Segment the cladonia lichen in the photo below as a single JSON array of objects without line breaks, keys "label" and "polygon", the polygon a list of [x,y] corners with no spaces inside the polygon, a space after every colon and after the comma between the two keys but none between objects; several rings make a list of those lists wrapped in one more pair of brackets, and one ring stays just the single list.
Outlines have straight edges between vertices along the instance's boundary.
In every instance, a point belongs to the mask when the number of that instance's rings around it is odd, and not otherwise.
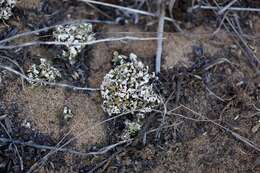
[{"label": "cladonia lichen", "polygon": [[12,14],[12,9],[14,8],[16,4],[16,0],[0,0],[0,19],[4,20],[8,20],[12,15],[13,13]]},{"label": "cladonia lichen", "polygon": [[143,122],[141,121],[134,121],[126,120],[125,123],[125,128],[121,136],[121,138],[126,140],[136,136],[141,129]]},{"label": "cladonia lichen", "polygon": [[114,60],[115,67],[106,74],[103,81],[101,85],[101,93],[104,100],[103,103],[103,107],[109,115],[118,114],[128,112],[132,112],[136,111],[141,112],[151,112],[152,108],[160,103],[160,100],[158,94],[156,94],[153,88],[152,81],[156,78],[154,73],[149,74],[149,67],[144,65],[142,62],[137,60],[137,56],[132,53],[128,57],[123,55],[119,55],[115,51],[113,62]]},{"label": "cladonia lichen", "polygon": [[137,56],[132,53],[128,56],[120,55],[115,51],[113,60],[114,64],[114,68],[109,71],[105,76],[103,81],[101,85],[101,93],[103,100],[103,109],[111,116],[119,114],[128,112],[134,115],[134,121],[130,122],[129,121],[125,122],[126,128],[126,133],[122,136],[133,136],[136,132],[140,130],[142,123],[144,113],[151,112],[153,107],[158,106],[161,102],[158,94],[154,90],[152,83],[152,81],[156,78],[154,73],[149,73],[149,67],[144,65],[142,62],[137,60]]},{"label": "cladonia lichen", "polygon": [[79,43],[84,43],[95,40],[94,34],[93,32],[93,28],[92,24],[84,23],[86,24],[79,24],[67,25],[63,26],[61,25],[56,27],[56,29],[53,33],[53,35],[55,39],[55,41],[60,42],[68,43],[73,44],[79,44],[77,45],[71,45],[67,44],[62,52],[62,58],[69,60],[70,64],[74,64],[76,62],[76,58],[80,52],[84,49],[86,45]]},{"label": "cladonia lichen", "polygon": [[[60,74],[59,70],[52,66],[50,62],[43,58],[40,59],[40,63],[39,65],[35,64],[33,64],[27,72],[28,72],[28,76],[30,79],[37,80],[43,80],[49,82],[54,82],[58,79],[61,78],[61,72]],[[38,83],[34,81],[28,81],[32,84],[37,85]],[[41,83],[40,83],[41,85],[43,84]]]},{"label": "cladonia lichen", "polygon": [[63,119],[66,121],[71,120],[69,119],[73,118],[74,115],[73,114],[71,109],[67,106],[65,106],[63,110]]}]

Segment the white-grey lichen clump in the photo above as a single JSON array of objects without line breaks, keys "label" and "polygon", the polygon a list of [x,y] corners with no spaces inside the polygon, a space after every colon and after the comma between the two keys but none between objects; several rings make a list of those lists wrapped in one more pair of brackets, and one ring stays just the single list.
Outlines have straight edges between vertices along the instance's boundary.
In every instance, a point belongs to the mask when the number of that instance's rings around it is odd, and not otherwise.
[{"label": "white-grey lichen clump", "polygon": [[[50,62],[43,58],[40,59],[40,63],[39,65],[33,64],[27,72],[28,72],[28,76],[30,79],[37,80],[41,80],[49,82],[54,82],[58,79],[62,77],[61,73],[60,72],[57,68],[53,67]],[[36,85],[39,83],[32,81],[29,83]],[[41,84],[42,86],[42,83]]]},{"label": "white-grey lichen clump", "polygon": [[[54,30],[53,35],[55,39],[55,41],[60,42],[71,43],[73,44],[84,43],[95,40],[95,36],[93,32],[93,28],[92,24],[86,23],[82,24],[75,24],[62,26],[62,25],[56,27],[55,32]],[[70,63],[73,64],[76,62],[76,58],[79,54],[85,47],[87,45],[82,44],[76,45],[71,45],[67,44],[65,50],[63,50],[62,55],[62,57],[68,60],[69,60]]]},{"label": "white-grey lichen clump", "polygon": [[154,73],[149,73],[149,67],[144,65],[142,62],[137,60],[137,56],[132,53],[128,56],[120,55],[115,51],[113,60],[115,67],[108,72],[105,76],[103,81],[101,85],[101,93],[103,100],[103,109],[111,116],[123,113],[131,112],[134,116],[134,120],[132,121],[127,120],[125,123],[126,129],[124,133],[122,138],[127,138],[134,135],[141,128],[143,119],[145,113],[151,112],[154,107],[159,105],[161,101],[159,96],[154,90],[152,83],[152,81],[156,78]]},{"label": "white-grey lichen clump", "polygon": [[136,136],[141,129],[143,122],[141,121],[134,121],[126,120],[125,123],[125,128],[121,136],[122,139],[125,140],[129,139]]},{"label": "white-grey lichen clump", "polygon": [[73,118],[74,115],[73,114],[71,109],[67,106],[65,106],[63,110],[63,119],[66,121],[71,120],[69,119]]},{"label": "white-grey lichen clump", "polygon": [[15,6],[16,4],[16,0],[0,0],[0,19],[5,20],[7,20],[13,15],[12,10]]},{"label": "white-grey lichen clump", "polygon": [[136,111],[141,112],[151,112],[152,107],[159,105],[160,101],[158,94],[154,91],[153,86],[151,83],[155,78],[155,73],[149,74],[149,67],[144,65],[142,62],[137,60],[137,56],[132,53],[128,56],[120,55],[116,52],[115,52],[113,61],[116,66],[106,74],[103,81],[101,85],[101,93],[104,100],[103,103],[103,107],[109,115],[118,114],[128,112],[132,112],[132,113]]}]

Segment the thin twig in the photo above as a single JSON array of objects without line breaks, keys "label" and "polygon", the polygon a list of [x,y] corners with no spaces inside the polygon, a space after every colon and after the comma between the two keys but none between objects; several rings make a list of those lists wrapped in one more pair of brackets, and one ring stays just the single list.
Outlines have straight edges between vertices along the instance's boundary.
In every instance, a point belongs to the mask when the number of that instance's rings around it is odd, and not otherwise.
[{"label": "thin twig", "polygon": [[156,139],[159,139],[160,137],[160,133],[165,123],[165,119],[167,114],[167,106],[165,102],[163,105],[164,106],[164,110],[162,114],[162,120],[158,129],[157,130],[156,135]]},{"label": "thin twig", "polygon": [[137,41],[143,41],[158,40],[158,38],[156,37],[150,37],[144,38],[146,37],[140,37],[126,36],[124,37],[117,37],[119,38],[114,37],[102,39],[91,41],[79,43],[65,42],[47,41],[37,41],[25,43],[17,45],[1,46],[0,45],[0,49],[10,49],[21,48],[30,46],[43,45],[64,45],[68,46],[69,45],[73,46],[82,45],[91,45],[105,42],[122,41],[130,40]]},{"label": "thin twig", "polygon": [[[132,112],[125,112],[107,119],[106,119],[102,121],[97,123],[81,132],[75,136],[73,137],[63,144],[50,152],[43,157],[42,159],[35,163],[27,173],[31,173],[32,172],[40,166],[43,166],[44,164],[51,155],[55,154],[58,150],[63,148],[65,147],[75,140],[79,137],[83,135],[90,130],[102,125],[107,122],[111,121],[120,117],[128,114]],[[67,136],[73,130],[71,130],[65,135]],[[137,109],[139,110],[134,110],[138,112],[139,111],[143,109]],[[57,144],[61,144],[61,140],[60,142]]]},{"label": "thin twig", "polygon": [[111,21],[92,20],[88,19],[83,19],[85,20],[77,20],[66,22],[62,22],[64,23],[57,24],[47,27],[42,28],[37,30],[26,32],[14,35],[14,36],[4,39],[0,41],[0,45],[2,45],[4,43],[9,42],[20,37],[22,37],[35,34],[39,34],[41,32],[47,31],[51,29],[58,27],[56,26],[65,25],[75,24],[86,23],[100,23],[109,24],[113,25],[111,24],[116,24],[115,22]]},{"label": "thin twig", "polygon": [[[2,58],[6,59],[15,65],[16,65],[23,75],[25,75],[25,73],[23,69],[17,62],[6,56],[1,56],[0,54],[0,58]],[[24,79],[22,76],[21,78],[23,91],[25,89],[24,84]]]},{"label": "thin twig", "polygon": [[[227,132],[231,133],[231,134],[239,140],[243,142],[247,145],[259,152],[260,152],[260,147],[256,145],[253,141],[251,141],[248,139],[242,136],[228,128],[222,125],[221,125],[215,121],[208,118],[199,113],[184,105],[181,105],[167,112],[167,115],[173,115],[181,117],[181,118],[197,122],[209,122],[219,127]],[[192,118],[173,112],[179,109],[182,108],[183,108],[189,111],[195,115],[196,115],[201,118],[203,118],[204,119],[200,119]],[[157,112],[161,112],[163,111],[159,111]]]},{"label": "thin twig", "polygon": [[113,20],[113,17],[112,17],[98,8],[90,3],[87,3],[87,5],[88,5],[92,8],[94,9],[99,13],[111,20]]},{"label": "thin twig", "polygon": [[48,85],[52,86],[56,86],[60,87],[69,88],[75,90],[92,91],[98,91],[101,89],[97,88],[81,87],[79,87],[71,85],[61,83],[57,83],[49,82],[43,80],[37,79],[32,79],[21,73],[7,66],[1,65],[0,63],[0,68],[4,69],[8,71],[17,75],[18,75],[23,78],[29,82],[34,82],[40,84]]},{"label": "thin twig", "polygon": [[[15,151],[15,152],[20,162],[21,171],[25,170],[24,169],[23,159],[22,158],[20,154],[16,145],[17,144],[12,143],[13,147],[14,145]],[[0,124],[3,128],[10,140],[12,140],[12,137],[2,122],[0,120]]]},{"label": "thin twig", "polygon": [[[260,60],[249,47],[247,44],[246,40],[243,37],[237,30],[234,26],[231,21],[227,16],[226,18],[225,18],[228,23],[231,27],[232,29],[235,33],[238,39],[239,39],[238,44],[242,49],[245,55],[248,55],[248,57],[247,57],[251,65],[252,66],[254,67],[256,72],[259,74],[260,74],[260,71],[258,67],[256,67],[260,64]],[[213,0],[213,1],[217,7],[219,11],[221,8],[215,0]],[[224,26],[227,31],[229,31],[229,27],[224,23],[223,24]],[[245,49],[245,50],[243,49],[239,43],[239,41],[242,43]],[[215,10],[212,11],[217,15],[217,11]],[[208,4],[210,5],[209,1]]]},{"label": "thin twig", "polygon": [[[256,12],[260,12],[260,8],[247,8],[235,7],[232,7],[228,8],[228,10],[233,11],[243,11]],[[192,8],[195,9],[196,9],[200,8],[198,9],[211,10],[217,10],[225,8],[222,6],[217,7],[213,6],[206,6],[200,5],[196,5]]]},{"label": "thin twig", "polygon": [[[183,123],[183,121],[180,121],[182,122],[175,123],[168,125],[162,127],[162,129],[165,129],[175,127]],[[152,129],[146,132],[146,134],[148,134],[153,133],[158,131],[158,128],[154,128],[156,129]]]},{"label": "thin twig", "polygon": [[[158,15],[156,14],[141,10],[137,9],[130,8],[121,6],[108,3],[92,0],[77,0],[79,1],[87,3],[90,3],[104,6],[118,9],[127,11],[140,14],[154,17],[158,17]],[[176,28],[179,32],[183,32],[183,31],[177,23],[177,21],[173,19],[168,17],[164,17],[165,22],[166,21],[169,21],[173,23]]]},{"label": "thin twig", "polygon": [[228,13],[225,13],[222,19],[221,20],[221,21],[218,27],[213,33],[213,35],[216,35],[220,30],[225,21],[225,19]]},{"label": "thin twig", "polygon": [[[213,120],[212,120],[193,110],[186,106],[182,105],[181,105],[182,107],[198,116],[203,118],[207,121],[215,125],[228,132],[229,132],[235,137],[249,146],[259,152],[260,152],[260,147],[255,144],[255,143],[244,137],[235,132],[228,128],[219,124],[220,123],[217,123]],[[188,117],[182,116],[183,118],[187,118]]]},{"label": "thin twig", "polygon": [[158,27],[157,34],[158,39],[157,42],[157,47],[156,58],[155,71],[157,75],[160,73],[161,63],[162,54],[163,46],[163,39],[164,25],[165,9],[164,2],[163,4],[160,0],[159,3],[160,14]]},{"label": "thin twig", "polygon": [[173,8],[175,4],[176,0],[170,0],[168,7],[170,14],[171,18],[173,18]]},{"label": "thin twig", "polygon": [[238,1],[236,0],[234,0],[232,1],[225,6],[226,7],[220,8],[222,9],[218,11],[218,14],[221,15],[234,4]]},{"label": "thin twig", "polygon": [[9,138],[0,138],[0,141],[4,143],[10,143],[14,144],[27,146],[39,149],[50,150],[57,150],[59,152],[63,152],[77,155],[82,156],[99,155],[105,154],[106,153],[114,148],[118,146],[126,143],[130,141],[131,140],[126,140],[118,142],[114,144],[104,147],[99,150],[95,152],[83,152],[70,149],[66,148],[59,148],[51,146],[36,144],[31,141],[26,142],[18,140],[14,140]]}]

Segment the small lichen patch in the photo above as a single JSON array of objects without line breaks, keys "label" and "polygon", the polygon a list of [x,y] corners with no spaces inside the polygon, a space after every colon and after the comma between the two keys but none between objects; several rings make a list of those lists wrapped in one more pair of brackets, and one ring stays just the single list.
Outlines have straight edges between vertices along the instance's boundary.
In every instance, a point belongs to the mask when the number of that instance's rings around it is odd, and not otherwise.
[{"label": "small lichen patch", "polygon": [[[73,44],[84,43],[86,42],[95,40],[94,34],[93,32],[93,28],[92,24],[84,23],[86,24],[78,24],[61,26],[57,26],[56,30],[53,33],[53,35],[55,39],[55,41],[60,42],[65,42]],[[62,54],[62,58],[69,60],[70,63],[73,64],[76,62],[76,58],[80,52],[84,49],[86,45],[69,45],[69,44],[65,46],[65,50],[63,50]]]},{"label": "small lichen patch", "polygon": [[[28,72],[28,76],[30,79],[37,80],[43,80],[49,82],[54,82],[62,76],[58,69],[52,66],[50,62],[43,58],[40,59],[40,63],[39,65],[35,64],[33,64],[27,72]],[[39,84],[37,82],[33,81],[29,81],[31,84],[35,85]],[[41,84],[42,86],[42,83]]]},{"label": "small lichen patch", "polygon": [[115,51],[113,61],[115,67],[108,72],[105,76],[103,81],[101,85],[101,93],[103,100],[103,109],[111,116],[127,112],[132,113],[134,117],[132,121],[126,120],[125,124],[126,128],[122,138],[133,137],[140,129],[142,125],[142,121],[145,113],[151,112],[154,107],[160,105],[160,99],[159,95],[155,92],[153,87],[152,82],[156,78],[154,73],[149,73],[149,67],[144,65],[142,62],[137,60],[137,56],[132,53],[128,56],[120,55]]},{"label": "small lichen patch", "polygon": [[5,20],[7,20],[13,15],[12,10],[15,6],[16,4],[16,0],[0,0],[0,19]]},{"label": "small lichen patch", "polygon": [[63,110],[63,120],[68,121],[72,118],[73,118],[74,115],[73,114],[71,109],[67,106],[65,106]]},{"label": "small lichen patch", "polygon": [[125,122],[125,126],[126,126],[124,130],[122,136],[121,134],[121,138],[125,140],[135,137],[141,129],[142,125],[142,123],[140,120],[139,122],[126,120]]}]

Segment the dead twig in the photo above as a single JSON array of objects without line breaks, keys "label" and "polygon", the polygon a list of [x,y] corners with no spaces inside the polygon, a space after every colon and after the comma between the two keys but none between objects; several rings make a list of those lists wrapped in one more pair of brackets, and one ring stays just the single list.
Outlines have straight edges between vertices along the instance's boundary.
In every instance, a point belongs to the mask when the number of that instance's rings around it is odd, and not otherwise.
[{"label": "dead twig", "polygon": [[86,4],[88,5],[92,8],[94,9],[99,13],[111,20],[113,20],[113,17],[112,17],[98,8],[95,6],[89,3]]},{"label": "dead twig", "polygon": [[[17,62],[6,56],[1,56],[0,54],[0,58],[2,58],[6,59],[15,65],[16,65],[23,75],[25,75],[25,73],[23,69]],[[22,85],[23,91],[25,87],[24,86],[24,79],[25,78],[21,77]]]},{"label": "dead twig", "polygon": [[[117,37],[119,38],[114,37],[102,39],[86,42],[79,43],[65,42],[47,41],[37,41],[25,43],[17,45],[1,46],[0,45],[0,49],[11,49],[27,47],[31,46],[42,45],[63,45],[68,46],[68,45],[72,46],[83,45],[90,45],[107,42],[120,41],[132,40],[133,41],[143,41],[158,40],[158,38],[156,37],[146,37],[148,38],[142,37],[144,38],[140,37],[127,36],[123,37]],[[163,39],[165,39],[164,37]]]},{"label": "dead twig", "polygon": [[14,36],[7,38],[4,39],[0,41],[0,45],[4,45],[3,44],[11,41],[20,37],[29,36],[29,35],[38,34],[41,32],[45,32],[57,27],[57,26],[64,25],[78,24],[83,23],[97,23],[112,24],[116,24],[115,22],[111,21],[92,20],[88,19],[83,19],[85,20],[77,20],[66,22],[65,22],[58,24],[47,27],[42,28],[37,30],[26,32],[14,35]]},{"label": "dead twig", "polygon": [[176,0],[170,0],[168,7],[170,14],[171,18],[173,18],[173,8],[175,4]]},{"label": "dead twig", "polygon": [[225,6],[226,7],[220,8],[222,9],[218,11],[218,14],[221,15],[227,10],[234,4],[238,1],[236,0],[234,0],[232,1]]},{"label": "dead twig", "polygon": [[[61,138],[63,139],[59,141],[55,148],[57,149],[53,150],[44,156],[44,157],[34,164],[28,172],[29,173],[33,172],[36,169],[43,166],[50,156],[56,153],[61,149],[65,147],[70,144],[70,143],[74,141],[79,137],[83,135],[90,130],[102,125],[107,122],[111,121],[120,117],[128,114],[132,112],[126,112],[121,114],[120,114],[104,120],[95,124],[92,126],[86,129],[70,139],[68,141],[61,145],[62,141],[66,140],[65,139],[65,137]],[[71,130],[64,136],[68,136],[72,131],[72,128]],[[139,110],[135,110],[135,111],[139,111],[143,109],[137,109]]]},{"label": "dead twig", "polygon": [[66,148],[59,148],[51,146],[36,144],[31,141],[26,142],[18,140],[14,140],[9,138],[0,138],[0,141],[4,143],[11,143],[13,144],[27,146],[39,149],[48,150],[57,150],[59,152],[63,152],[77,155],[82,156],[99,155],[105,154],[106,153],[114,148],[115,148],[120,145],[124,144],[130,141],[131,140],[127,140],[121,141],[119,142],[102,148],[98,151],[94,152],[83,152],[70,149]]},{"label": "dead twig", "polygon": [[[77,0],[79,1],[87,3],[90,3],[104,6],[112,8],[114,8],[127,11],[140,14],[154,17],[158,17],[158,15],[156,14],[141,10],[137,9],[130,8],[121,6],[108,3],[92,0]],[[168,17],[164,17],[165,22],[166,21],[169,21],[173,23],[176,28],[179,32],[183,32],[183,31],[177,23],[177,21],[173,19]]]},{"label": "dead twig", "polygon": [[[247,145],[259,152],[260,152],[260,147],[253,142],[230,129],[220,124],[215,121],[208,118],[184,105],[181,105],[167,112],[167,115],[174,115],[182,118],[185,119],[197,122],[208,122],[213,124],[231,134],[236,138]],[[202,119],[200,119],[188,117],[184,115],[177,113],[174,112],[179,109],[180,109],[183,108],[187,110]],[[162,113],[162,111],[158,110],[156,111]]]},{"label": "dead twig", "polygon": [[[11,143],[14,147],[15,151],[15,153],[17,156],[19,160],[20,164],[21,171],[25,170],[24,169],[23,159],[22,158],[20,154],[16,145],[17,144]],[[0,121],[0,124],[6,133],[10,140],[12,140],[12,136],[11,135],[6,128],[4,124]]]},{"label": "dead twig", "polygon": [[[163,126],[162,129],[173,128],[171,127],[176,127],[181,124],[183,123],[183,121],[179,121],[181,122],[171,124],[169,125]],[[150,134],[158,131],[158,128],[154,128],[156,129],[152,129],[146,132],[146,134]]]},{"label": "dead twig", "polygon": [[[181,105],[183,108],[204,119],[204,121],[209,122],[217,126],[218,127],[219,127],[227,132],[231,133],[232,135],[242,142],[243,142],[247,145],[259,152],[260,152],[260,147],[258,146],[253,142],[246,138],[242,136],[230,129],[218,123],[213,120],[212,120],[193,110],[183,105]],[[192,120],[192,119],[183,115],[177,114],[173,114],[179,116],[183,118]],[[201,121],[200,119],[199,121]]]},{"label": "dead twig", "polygon": [[98,91],[101,89],[97,88],[81,87],[79,87],[75,86],[62,83],[58,83],[48,82],[43,80],[37,79],[32,79],[21,73],[7,66],[1,65],[0,63],[0,68],[4,69],[19,76],[23,78],[29,82],[34,82],[38,84],[42,84],[51,86],[55,86],[67,88],[74,90],[91,91]]},{"label": "dead twig", "polygon": [[165,123],[165,119],[167,114],[167,107],[166,103],[167,105],[166,101],[165,104],[162,99],[161,100],[163,103],[164,110],[162,114],[162,118],[161,123],[158,129],[157,130],[156,135],[156,139],[159,139],[160,138],[160,134],[161,130],[163,127]]},{"label": "dead twig", "polygon": [[158,4],[159,4],[159,8],[160,12],[159,21],[157,33],[158,40],[157,41],[157,47],[156,58],[155,71],[157,75],[160,73],[161,63],[162,54],[163,46],[163,39],[164,25],[165,9],[164,3],[160,0]]},{"label": "dead twig", "polygon": [[[226,16],[226,20],[236,35],[236,37],[234,37],[235,40],[241,49],[242,49],[244,54],[247,55],[248,60],[251,66],[254,67],[254,68],[258,75],[259,73],[260,75],[260,71],[258,67],[260,64],[260,60],[249,47],[246,41],[243,37],[241,33],[240,34],[232,23],[230,19]],[[223,25],[227,31],[231,32],[227,24],[223,23]],[[221,8],[215,0],[213,0],[213,1],[217,7],[218,10],[222,9]],[[213,9],[213,11],[217,16],[218,14],[216,9]],[[208,3],[210,7],[210,4],[208,0],[207,0]],[[242,44],[242,46],[238,43],[241,42]]]},{"label": "dead twig", "polygon": [[[234,7],[229,7],[228,10],[233,11],[241,11],[256,12],[260,12],[260,8],[250,8]],[[200,5],[196,5],[191,9],[196,9],[200,8],[198,9],[211,10],[217,10],[225,8],[222,6],[217,7],[215,6],[208,6]]]}]

